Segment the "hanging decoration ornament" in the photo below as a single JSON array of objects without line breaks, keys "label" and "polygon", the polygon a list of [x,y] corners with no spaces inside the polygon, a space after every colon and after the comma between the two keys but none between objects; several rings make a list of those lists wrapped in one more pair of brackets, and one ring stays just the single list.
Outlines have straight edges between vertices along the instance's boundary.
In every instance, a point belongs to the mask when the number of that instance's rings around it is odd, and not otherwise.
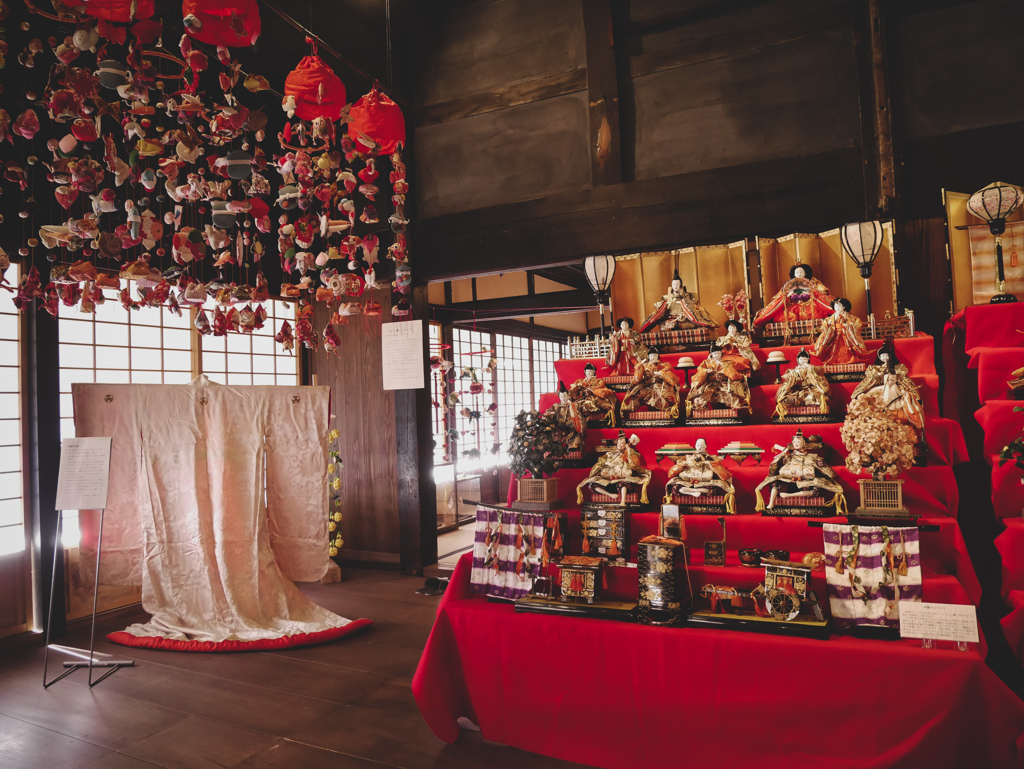
[{"label": "hanging decoration ornament", "polygon": [[306,41],[311,47],[312,53],[301,60],[298,65],[286,78],[282,106],[289,118],[295,116],[304,121],[312,121],[321,116],[332,122],[338,120],[346,103],[346,93],[344,85],[331,68],[316,54],[317,46],[313,38],[307,36]]},{"label": "hanging decoration ornament", "polygon": [[185,32],[195,40],[220,47],[247,47],[255,44],[261,33],[261,20],[256,0],[183,0],[182,13]]}]

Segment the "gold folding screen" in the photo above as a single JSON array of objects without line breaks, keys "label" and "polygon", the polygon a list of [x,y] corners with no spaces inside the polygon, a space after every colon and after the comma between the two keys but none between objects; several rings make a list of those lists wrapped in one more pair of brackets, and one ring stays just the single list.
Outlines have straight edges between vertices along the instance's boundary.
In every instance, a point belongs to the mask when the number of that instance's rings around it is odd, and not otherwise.
[{"label": "gold folding screen", "polygon": [[619,256],[612,285],[612,307],[616,319],[625,316],[632,317],[638,326],[653,310],[655,303],[667,293],[674,271],[678,269],[683,284],[687,291],[698,294],[702,305],[720,325],[729,316],[718,304],[724,294],[735,294],[750,284],[746,263],[746,241],[739,241],[734,243]]},{"label": "gold folding screen", "polygon": [[[619,256],[612,286],[612,305],[615,317],[630,316],[639,325],[667,291],[674,269],[678,269],[684,286],[698,295],[703,306],[720,325],[729,316],[718,304],[724,294],[734,294],[746,288],[751,316],[789,280],[789,269],[798,262],[810,265],[816,278],[826,285],[834,296],[849,298],[855,315],[865,318],[867,314],[865,287],[856,264],[843,252],[838,228],[817,234],[798,233],[778,238],[754,238],[760,258],[748,260],[746,240],[725,244]],[[898,278],[894,263],[893,233],[892,222],[883,222],[883,244],[875,261],[871,278],[872,308],[877,318],[898,314],[897,293]]]},{"label": "gold folding screen", "polygon": [[[997,292],[994,238],[991,234],[988,225],[969,211],[966,204],[972,195],[944,190],[943,194],[946,211],[948,246],[947,256],[950,263],[954,313],[972,304],[985,304]],[[1024,232],[1024,206],[1007,219],[1006,232],[1003,236],[1004,268],[1007,292],[1024,298],[1024,250],[1020,246]],[[1023,251],[1018,256],[1014,250]]]}]

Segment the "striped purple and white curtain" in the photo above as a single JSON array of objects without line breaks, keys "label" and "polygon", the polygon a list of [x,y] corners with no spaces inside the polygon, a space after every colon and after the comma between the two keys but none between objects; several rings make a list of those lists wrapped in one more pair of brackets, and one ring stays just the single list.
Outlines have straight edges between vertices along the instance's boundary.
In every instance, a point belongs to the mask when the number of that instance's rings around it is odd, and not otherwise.
[{"label": "striped purple and white curtain", "polygon": [[505,509],[479,505],[477,514],[471,585],[475,592],[508,599],[518,599],[530,593],[534,580],[539,574],[545,522],[545,516],[541,513],[515,512]]},{"label": "striped purple and white curtain", "polygon": [[922,583],[919,530],[915,527],[860,526],[825,523],[824,528],[824,550],[826,558],[827,585],[832,616],[838,628],[860,625],[879,625],[899,628],[899,605],[901,601],[922,601]]}]

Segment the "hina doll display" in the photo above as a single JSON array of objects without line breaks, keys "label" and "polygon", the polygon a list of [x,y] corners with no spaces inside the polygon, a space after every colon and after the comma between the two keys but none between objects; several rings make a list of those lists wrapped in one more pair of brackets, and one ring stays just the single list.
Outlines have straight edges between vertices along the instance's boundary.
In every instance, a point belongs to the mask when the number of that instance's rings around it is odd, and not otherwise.
[{"label": "hina doll display", "polygon": [[732,480],[732,475],[725,467],[720,457],[708,452],[705,439],[701,438],[696,441],[694,450],[676,458],[668,473],[664,502],[670,504],[673,494],[694,498],[695,503],[706,497],[724,497],[724,503],[727,513],[735,514],[735,491]]},{"label": "hina doll display", "polygon": [[701,327],[711,329],[717,325],[700,303],[696,295],[687,291],[676,269],[666,293],[655,305],[654,311],[643,323],[640,329],[640,333],[659,329],[665,331]]},{"label": "hina doll display", "polygon": [[842,365],[862,362],[861,356],[866,353],[866,348],[860,333],[861,321],[850,313],[852,305],[846,298],[836,298],[833,302],[833,314],[823,320],[820,331],[812,351],[826,365]]},{"label": "hina doll display", "polygon": [[606,361],[610,369],[609,373],[621,376],[628,376],[632,374],[637,362],[647,358],[647,348],[640,340],[639,333],[634,330],[634,322],[632,318],[624,317],[619,320],[619,330],[614,332],[610,336],[610,347]]},{"label": "hina doll display", "polygon": [[877,352],[875,362],[867,367],[863,379],[854,390],[851,396],[851,402],[866,395],[878,396],[882,404],[896,415],[898,419],[919,429],[924,427],[924,411],[917,387],[910,378],[907,366],[898,361],[894,347],[887,341]]},{"label": "hina doll display", "polygon": [[586,421],[574,402],[570,399],[569,392],[564,383],[560,380],[558,393],[559,401],[548,409],[547,414],[552,415],[555,419],[557,427],[552,433],[553,440],[564,445],[567,452],[577,452],[582,451],[584,435],[586,428]]},{"label": "hina doll display", "polygon": [[635,447],[639,442],[639,438],[634,434],[628,440],[624,431],[620,430],[617,437],[615,447],[605,452],[591,470],[590,475],[577,486],[577,502],[583,504],[584,489],[589,489],[593,495],[619,501],[625,505],[625,495],[630,487],[639,487],[641,503],[648,504],[647,489],[651,479],[651,472],[646,466],[644,459]]},{"label": "hina doll display", "polygon": [[652,347],[648,350],[647,360],[637,364],[632,381],[621,405],[621,411],[624,417],[642,406],[646,406],[653,411],[666,412],[673,418],[678,416],[680,384],[679,379],[669,362],[661,361],[658,348]]},{"label": "hina doll display", "polygon": [[775,413],[780,420],[785,420],[790,408],[810,407],[815,409],[817,414],[826,415],[829,411],[830,384],[822,369],[810,363],[811,356],[804,348],[797,355],[796,366],[785,373],[775,395],[776,405]]},{"label": "hina doll display", "polygon": [[704,410],[717,408],[734,409],[750,409],[750,393],[746,376],[730,361],[725,359],[723,349],[716,343],[711,346],[711,353],[697,368],[692,375],[690,391],[687,396],[687,412],[688,416],[693,410]]},{"label": "hina doll display", "polygon": [[596,377],[596,366],[588,362],[584,369],[584,377],[576,381],[569,389],[569,397],[585,420],[593,419],[607,421],[608,426],[614,427],[616,422],[617,397],[605,384],[604,380]]},{"label": "hina doll display", "polygon": [[828,288],[814,277],[812,268],[805,264],[796,264],[791,267],[789,272],[790,278],[771,299],[755,316],[752,323],[755,328],[759,328],[771,322],[779,323],[824,318],[833,312],[833,299]]},{"label": "hina doll display", "polygon": [[[808,451],[802,430],[798,428],[789,445],[773,458],[769,466],[769,474],[756,488],[757,503],[755,508],[759,511],[773,511],[778,506],[813,497],[832,497],[824,506],[833,508],[832,515],[846,515],[845,497],[836,473],[818,454]],[[761,492],[766,487],[770,487],[770,498],[766,507]]]},{"label": "hina doll display", "polygon": [[715,342],[723,351],[722,359],[732,363],[737,370],[747,376],[761,368],[761,364],[751,349],[751,339],[744,331],[743,322],[730,318],[725,324],[726,334],[718,338]]}]

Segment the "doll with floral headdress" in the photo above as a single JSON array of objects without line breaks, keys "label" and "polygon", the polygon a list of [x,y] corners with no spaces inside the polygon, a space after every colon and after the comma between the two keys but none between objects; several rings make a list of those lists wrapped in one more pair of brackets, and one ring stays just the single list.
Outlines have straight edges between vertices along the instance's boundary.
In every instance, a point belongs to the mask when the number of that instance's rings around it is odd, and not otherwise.
[{"label": "doll with floral headdress", "polygon": [[627,439],[625,432],[620,430],[617,437],[615,447],[605,452],[591,470],[590,475],[577,486],[577,503],[583,503],[583,491],[588,488],[592,493],[612,500],[619,499],[624,503],[625,495],[630,486],[640,486],[640,501],[645,504],[648,502],[647,487],[651,479],[651,471],[647,468],[643,457],[635,448],[640,439],[634,434]]},{"label": "doll with floral headdress", "polygon": [[759,328],[770,322],[788,322],[824,318],[833,312],[833,299],[828,288],[813,276],[813,271],[810,265],[799,263],[791,267],[789,273],[790,278],[754,317],[752,324],[755,328]]},{"label": "doll with floral headdress", "polygon": [[[756,487],[756,511],[773,510],[780,500],[783,504],[789,500],[822,495],[832,495],[832,500],[826,504],[835,508],[835,515],[845,515],[846,503],[842,488],[835,472],[818,454],[808,451],[802,430],[798,428],[791,441],[770,463],[768,476]],[[766,507],[761,492],[766,487],[770,488],[769,502]]]}]

